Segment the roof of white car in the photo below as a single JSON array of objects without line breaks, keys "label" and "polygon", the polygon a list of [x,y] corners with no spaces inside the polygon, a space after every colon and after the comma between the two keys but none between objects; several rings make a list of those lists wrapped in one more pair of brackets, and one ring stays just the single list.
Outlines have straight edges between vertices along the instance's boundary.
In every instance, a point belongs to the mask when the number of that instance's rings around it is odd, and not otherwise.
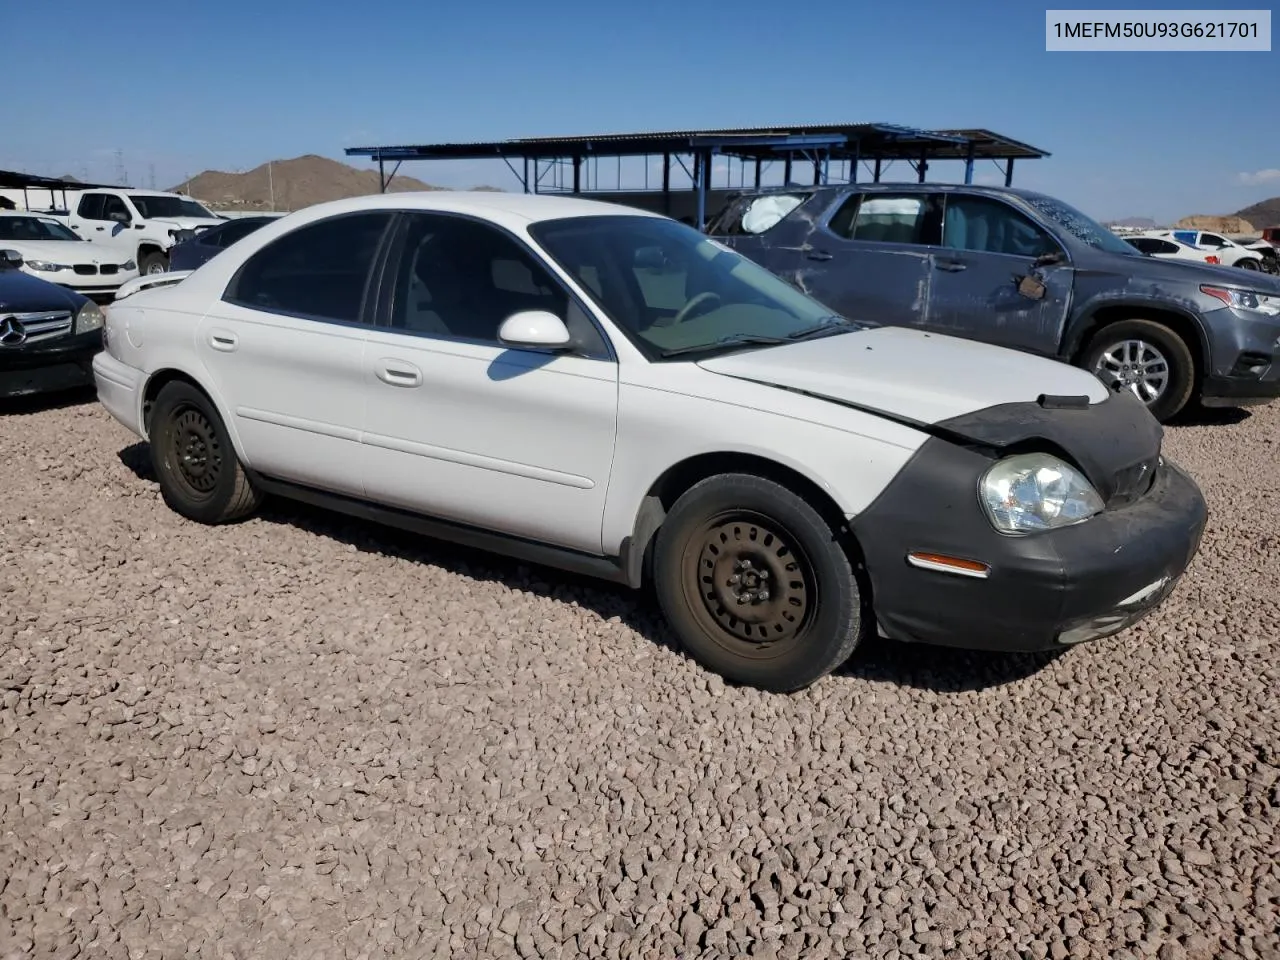
[{"label": "roof of white car", "polygon": [[35,217],[47,219],[58,219],[56,216],[48,212],[20,210],[18,211],[0,210],[0,217],[24,217],[26,218]]},{"label": "roof of white car", "polygon": [[437,210],[458,213],[469,213],[489,219],[518,219],[528,223],[571,217],[618,215],[659,216],[649,212],[612,203],[579,197],[485,191],[413,191],[361,196],[322,203],[304,209],[311,213],[327,215],[364,210],[387,208]]}]

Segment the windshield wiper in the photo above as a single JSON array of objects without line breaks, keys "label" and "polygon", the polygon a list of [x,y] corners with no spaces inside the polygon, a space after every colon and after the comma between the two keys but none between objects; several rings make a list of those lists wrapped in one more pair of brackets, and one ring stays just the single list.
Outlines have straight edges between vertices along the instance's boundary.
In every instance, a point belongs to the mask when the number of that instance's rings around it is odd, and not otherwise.
[{"label": "windshield wiper", "polygon": [[787,338],[750,334],[734,334],[709,343],[704,343],[666,349],[659,352],[659,356],[664,359],[669,357],[686,354],[713,350],[726,347],[733,347],[743,345],[779,345],[792,342]]},{"label": "windshield wiper", "polygon": [[793,341],[807,339],[819,334],[833,333],[843,329],[855,329],[861,325],[842,316],[832,314],[815,324],[793,332],[787,335],[787,341]]}]

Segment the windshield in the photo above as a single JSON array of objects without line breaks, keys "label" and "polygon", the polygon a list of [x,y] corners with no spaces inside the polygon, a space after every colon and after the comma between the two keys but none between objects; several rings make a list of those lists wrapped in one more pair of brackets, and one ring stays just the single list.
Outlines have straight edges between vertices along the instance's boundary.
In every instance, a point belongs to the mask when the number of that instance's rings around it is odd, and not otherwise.
[{"label": "windshield", "polygon": [[756,346],[822,331],[836,333],[865,326],[833,317],[831,310],[803,294],[772,273],[683,224],[661,218],[625,215],[572,218],[537,223],[530,231],[552,257],[585,288],[614,323],[651,359],[678,352],[682,356],[721,349],[754,339]]},{"label": "windshield", "polygon": [[129,195],[130,199],[143,218],[149,219],[158,218],[193,218],[216,219],[215,215],[196,201],[183,197]]},{"label": "windshield", "polygon": [[1044,216],[1083,242],[1100,250],[1132,256],[1141,254],[1114,233],[1072,206],[1054,198],[1037,194],[1023,195],[1023,200]]},{"label": "windshield", "polygon": [[17,241],[81,241],[81,238],[60,222],[51,218],[30,216],[32,217],[0,217],[0,240]]}]

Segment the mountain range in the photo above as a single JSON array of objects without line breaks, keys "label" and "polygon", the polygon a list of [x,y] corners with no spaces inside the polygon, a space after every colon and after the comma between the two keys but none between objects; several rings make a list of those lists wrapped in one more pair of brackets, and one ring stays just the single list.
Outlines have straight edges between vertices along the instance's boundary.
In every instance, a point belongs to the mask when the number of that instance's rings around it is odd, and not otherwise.
[{"label": "mountain range", "polygon": [[[359,169],[332,159],[316,155],[305,155],[295,158],[268,162],[243,173],[208,170],[171,187],[171,191],[187,194],[218,210],[271,210],[287,212],[318,203],[379,192],[378,172],[370,169]],[[403,174],[397,174],[387,188],[388,192],[426,191],[444,189]],[[491,187],[477,187],[476,190],[495,190]]]}]

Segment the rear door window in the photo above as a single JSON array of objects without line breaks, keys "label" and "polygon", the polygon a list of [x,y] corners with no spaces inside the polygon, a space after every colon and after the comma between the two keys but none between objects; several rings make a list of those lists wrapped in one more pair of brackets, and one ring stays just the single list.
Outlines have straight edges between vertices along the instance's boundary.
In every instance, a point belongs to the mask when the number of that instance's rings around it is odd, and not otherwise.
[{"label": "rear door window", "polygon": [[851,195],[829,220],[829,227],[837,236],[854,241],[911,245],[927,245],[936,242],[939,206],[935,197],[924,192],[903,194],[871,193]]}]

